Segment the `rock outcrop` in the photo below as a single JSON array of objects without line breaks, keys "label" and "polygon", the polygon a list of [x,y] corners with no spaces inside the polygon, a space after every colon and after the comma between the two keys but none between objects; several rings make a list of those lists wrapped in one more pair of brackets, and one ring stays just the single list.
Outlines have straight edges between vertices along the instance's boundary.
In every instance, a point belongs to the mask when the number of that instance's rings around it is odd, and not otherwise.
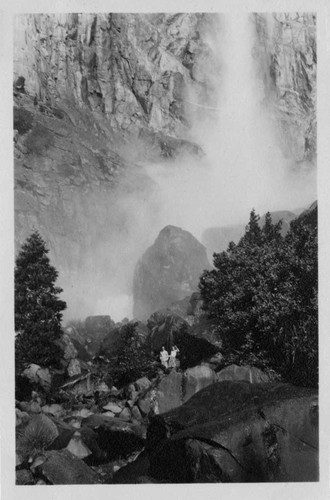
[{"label": "rock outcrop", "polygon": [[111,296],[129,295],[136,257],[150,244],[146,235],[142,234],[140,216],[135,216],[131,207],[139,205],[144,211],[143,224],[152,219],[149,205],[142,208],[146,198],[150,199],[153,183],[138,164],[139,160],[169,158],[185,153],[195,155],[200,153],[200,147],[192,143],[189,134],[191,107],[187,98],[190,88],[197,102],[211,98],[211,84],[202,66],[214,57],[204,35],[214,23],[213,16],[206,14],[88,14],[34,15],[15,16],[14,92],[15,220],[15,239],[17,250],[35,227],[39,229],[49,248],[52,262],[60,273],[60,281],[72,318],[95,313],[95,300],[111,302]]},{"label": "rock outcrop", "polygon": [[318,467],[318,403],[316,390],[295,387],[285,384],[251,384],[247,382],[218,382],[200,391],[182,406],[165,414],[154,417],[148,429],[147,449],[150,461],[148,475],[160,482],[188,483],[195,482],[253,482],[276,481],[317,481],[319,476]]},{"label": "rock outcrop", "polygon": [[188,296],[197,289],[200,276],[204,269],[209,269],[210,265],[207,258],[205,247],[188,232],[173,226],[166,226],[159,234],[153,245],[146,251],[136,266],[133,285],[134,307],[133,313],[135,317],[142,319],[148,318],[150,314]]},{"label": "rock outcrop", "polygon": [[279,138],[282,150],[287,158],[294,158],[297,163],[305,161],[306,162],[315,163],[316,153],[316,76],[317,60],[316,37],[316,15],[312,13],[275,13],[270,15],[262,14],[255,14],[257,36],[258,42],[255,47],[255,57],[260,61],[260,75],[263,79],[267,102],[274,117],[274,122],[279,123]]},{"label": "rock outcrop", "polygon": [[[214,46],[221,23],[215,14],[41,14],[19,15],[15,17],[14,89],[15,226],[15,239],[17,250],[35,227],[39,229],[49,248],[51,260],[60,273],[60,281],[71,317],[97,313],[101,308],[95,302],[95,296],[103,304],[108,304],[116,311],[114,297],[130,295],[136,257],[144,252],[151,242],[141,229],[155,223],[155,215],[159,206],[153,182],[140,162],[191,155],[199,155],[201,150],[191,132],[193,117],[213,113],[222,76],[221,64]],[[316,146],[315,96],[316,92],[316,59],[315,18],[312,14],[267,16],[255,15],[257,38],[254,55],[260,63],[259,76],[264,82],[265,100],[276,124],[280,123],[279,139],[285,153],[299,168],[299,162],[315,162]]]}]

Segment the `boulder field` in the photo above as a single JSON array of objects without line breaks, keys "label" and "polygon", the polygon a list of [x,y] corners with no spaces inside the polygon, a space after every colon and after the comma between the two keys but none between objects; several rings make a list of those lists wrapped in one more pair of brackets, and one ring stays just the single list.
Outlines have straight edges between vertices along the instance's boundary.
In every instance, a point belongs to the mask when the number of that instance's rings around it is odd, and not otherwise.
[{"label": "boulder field", "polygon": [[318,481],[318,405],[317,392],[311,389],[301,388],[279,383],[254,384],[244,381],[226,381],[213,384],[199,391],[183,405],[166,413],[152,417],[148,428],[146,448],[148,454],[141,457],[145,468],[141,468],[141,463],[131,464],[128,470],[122,469],[118,474],[125,481],[125,473],[129,475],[131,482],[139,482],[139,477],[133,477],[136,470],[140,475],[149,477],[151,482],[185,483],[200,482],[235,482]]}]

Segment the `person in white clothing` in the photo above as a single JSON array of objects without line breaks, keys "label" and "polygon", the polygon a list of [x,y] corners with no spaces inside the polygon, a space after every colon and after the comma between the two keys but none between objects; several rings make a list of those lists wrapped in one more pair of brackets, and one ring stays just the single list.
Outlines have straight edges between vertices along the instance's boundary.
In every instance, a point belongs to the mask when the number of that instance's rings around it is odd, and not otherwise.
[{"label": "person in white clothing", "polygon": [[175,368],[176,366],[176,357],[179,350],[176,346],[173,346],[171,350],[169,361],[169,367],[171,368]]},{"label": "person in white clothing", "polygon": [[169,356],[168,352],[163,345],[161,352],[160,353],[160,360],[162,365],[166,368],[168,368],[168,364]]}]

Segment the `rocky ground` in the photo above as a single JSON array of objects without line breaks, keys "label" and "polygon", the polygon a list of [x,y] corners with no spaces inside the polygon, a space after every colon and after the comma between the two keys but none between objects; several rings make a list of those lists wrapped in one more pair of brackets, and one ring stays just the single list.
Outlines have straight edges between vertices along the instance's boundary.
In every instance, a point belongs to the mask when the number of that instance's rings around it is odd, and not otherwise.
[{"label": "rocky ground", "polygon": [[[194,335],[194,324],[198,323],[196,315],[186,315],[186,320],[168,309],[153,314],[146,325],[140,322],[137,327],[138,335],[153,346],[154,358],[149,374],[119,388],[106,384],[110,364],[107,357],[119,345],[116,340],[124,325],[114,324],[109,317],[88,317],[85,322],[84,337],[74,326],[66,327],[62,342],[64,350],[63,369],[49,370],[34,364],[25,369],[18,381],[16,389],[16,484],[72,484],[170,482],[225,482],[318,480],[318,436],[317,391],[292,386],[275,381],[272,375],[252,366],[224,365],[220,345]],[[165,369],[159,362],[159,346],[177,343],[183,346],[175,368]],[[191,327],[183,334],[178,334],[180,325],[190,319]],[[195,293],[187,309],[194,313]],[[91,344],[89,335],[94,328],[96,336]]]}]

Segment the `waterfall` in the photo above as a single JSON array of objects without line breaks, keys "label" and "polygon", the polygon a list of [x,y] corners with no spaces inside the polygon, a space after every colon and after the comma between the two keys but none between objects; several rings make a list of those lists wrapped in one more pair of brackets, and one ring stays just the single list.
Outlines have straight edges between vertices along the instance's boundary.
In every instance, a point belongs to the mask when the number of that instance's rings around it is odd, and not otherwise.
[{"label": "waterfall", "polygon": [[[149,173],[159,187],[158,195],[161,207],[160,225],[173,224],[192,232],[198,239],[207,227],[247,222],[251,209],[255,208],[260,215],[269,210],[295,209],[313,201],[315,194],[315,185],[304,176],[293,174],[293,160],[284,158],[277,141],[277,115],[271,115],[265,96],[264,82],[258,77],[257,61],[254,57],[256,38],[254,15],[242,12],[219,15],[219,24],[215,35],[209,35],[209,43],[220,68],[214,85],[217,90],[213,105],[198,101],[193,94],[185,97],[191,106],[195,104],[193,119],[192,139],[203,146],[206,155],[204,159],[185,161],[183,157],[173,165],[155,165],[149,168]],[[214,78],[213,68],[209,68],[210,78]]]}]

